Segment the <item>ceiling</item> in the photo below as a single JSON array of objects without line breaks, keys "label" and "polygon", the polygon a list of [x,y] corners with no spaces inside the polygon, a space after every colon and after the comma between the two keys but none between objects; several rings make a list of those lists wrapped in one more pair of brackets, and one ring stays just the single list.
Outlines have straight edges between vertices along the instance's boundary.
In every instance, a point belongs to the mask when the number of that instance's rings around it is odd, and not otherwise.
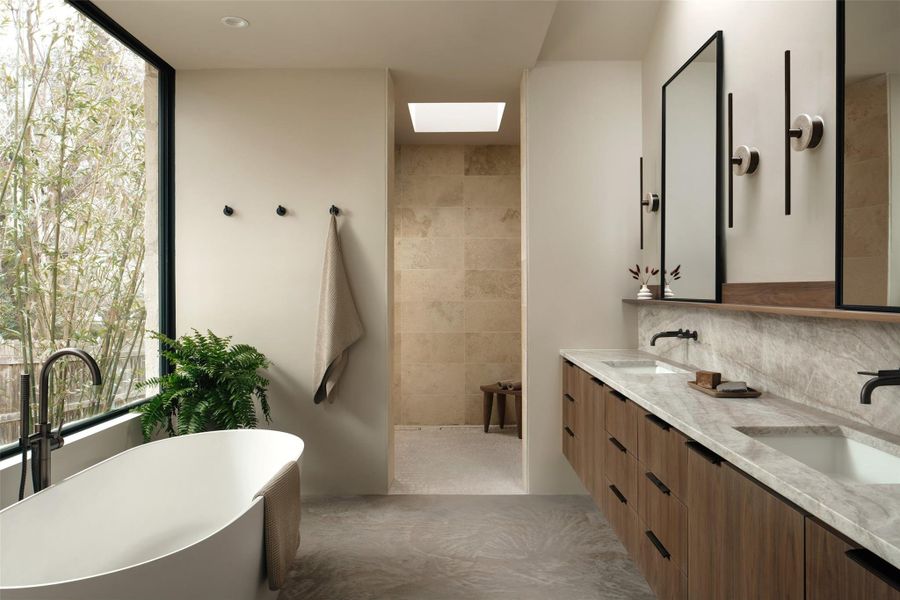
[{"label": "ceiling", "polygon": [[[644,53],[659,4],[656,0],[549,1],[545,0],[212,0],[94,0],[99,7],[178,70],[240,68],[390,68],[395,86],[398,144],[425,143],[516,144],[519,138],[519,87],[523,70],[542,60],[639,60]],[[500,132],[465,134],[414,134],[406,107],[406,102],[507,101]],[[247,29],[232,29],[222,26],[220,18],[231,15],[242,16],[251,23]]]}]

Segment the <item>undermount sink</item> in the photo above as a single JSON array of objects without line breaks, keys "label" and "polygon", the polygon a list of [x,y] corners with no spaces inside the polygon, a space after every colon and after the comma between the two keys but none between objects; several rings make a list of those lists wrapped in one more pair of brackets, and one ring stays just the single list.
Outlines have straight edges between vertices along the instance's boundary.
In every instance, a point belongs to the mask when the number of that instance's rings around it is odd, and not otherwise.
[{"label": "undermount sink", "polygon": [[689,372],[666,363],[654,360],[626,360],[604,361],[605,365],[618,369],[628,373],[639,375],[683,374]]},{"label": "undermount sink", "polygon": [[[865,442],[869,436],[852,430],[838,427],[784,428],[748,428],[736,427],[737,430],[807,465],[840,482],[852,484],[900,484],[900,447],[894,447],[895,453],[886,452]],[[876,443],[894,446],[886,442],[881,442],[871,438]]]}]

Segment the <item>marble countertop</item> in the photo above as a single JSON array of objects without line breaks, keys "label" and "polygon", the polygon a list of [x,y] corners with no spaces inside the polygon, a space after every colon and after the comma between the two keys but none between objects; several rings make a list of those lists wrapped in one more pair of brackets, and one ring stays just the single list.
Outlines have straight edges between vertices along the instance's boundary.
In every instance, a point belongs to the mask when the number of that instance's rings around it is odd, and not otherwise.
[{"label": "marble countertop", "polygon": [[[775,428],[841,427],[848,435],[889,452],[896,452],[900,437],[873,428],[820,410],[765,393],[758,399],[717,399],[687,387],[686,382],[693,379],[694,367],[674,362],[638,350],[560,350],[561,355],[659,417],[807,512],[894,565],[900,568],[900,484],[863,485],[842,483],[738,431],[735,427],[759,429]],[[649,359],[671,364],[689,370],[689,374],[638,375],[607,365],[603,361]]]}]

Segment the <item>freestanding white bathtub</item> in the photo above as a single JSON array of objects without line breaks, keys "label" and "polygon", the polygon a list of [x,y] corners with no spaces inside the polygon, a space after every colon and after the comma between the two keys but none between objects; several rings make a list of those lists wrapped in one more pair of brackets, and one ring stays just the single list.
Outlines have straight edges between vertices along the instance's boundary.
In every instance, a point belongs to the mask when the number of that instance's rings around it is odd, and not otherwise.
[{"label": "freestanding white bathtub", "polygon": [[0,512],[0,596],[3,600],[32,599],[98,600],[225,599],[245,600],[275,597],[268,589],[264,565],[263,500],[253,495],[289,461],[300,462],[304,446],[300,437],[262,429],[213,432],[170,438],[130,449],[74,475]]}]

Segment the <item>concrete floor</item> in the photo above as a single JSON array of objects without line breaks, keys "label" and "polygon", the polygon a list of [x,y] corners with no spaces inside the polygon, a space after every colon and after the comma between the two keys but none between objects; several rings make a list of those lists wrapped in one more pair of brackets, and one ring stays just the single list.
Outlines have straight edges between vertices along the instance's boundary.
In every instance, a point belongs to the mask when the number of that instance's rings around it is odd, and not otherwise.
[{"label": "concrete floor", "polygon": [[301,545],[288,581],[278,600],[441,600],[448,599],[585,600],[652,600],[654,596],[599,511],[587,496],[432,496],[398,495],[338,498],[304,498]]},{"label": "concrete floor", "polygon": [[507,426],[503,431],[493,427],[486,435],[481,427],[396,427],[395,432],[395,479],[390,488],[390,494],[524,494],[522,463],[522,441],[517,438],[515,426]]}]

